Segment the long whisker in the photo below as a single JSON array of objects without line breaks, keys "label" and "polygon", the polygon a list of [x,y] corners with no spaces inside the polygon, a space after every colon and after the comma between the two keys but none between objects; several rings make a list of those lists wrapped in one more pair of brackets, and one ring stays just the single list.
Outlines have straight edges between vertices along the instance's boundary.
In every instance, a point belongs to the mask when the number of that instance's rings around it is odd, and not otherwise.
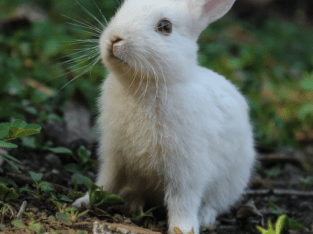
[{"label": "long whisker", "polygon": [[106,23],[106,26],[108,24],[107,20],[102,12],[102,11],[98,6],[94,0],[93,1],[93,2],[101,14]]},{"label": "long whisker", "polygon": [[[81,64],[82,64],[87,61],[93,58],[97,55],[99,55],[99,52],[97,51],[93,51],[95,52],[91,52],[83,56],[80,57],[82,58],[77,59],[73,59],[68,62],[64,62],[64,64],[73,64],[77,61],[78,62],[80,62],[74,65],[69,66],[68,69],[74,68],[75,67]],[[84,58],[86,59],[83,59]]]},{"label": "long whisker", "polygon": [[101,58],[101,56],[99,56],[88,65],[90,67],[88,68],[78,75],[71,80],[62,87],[61,88],[58,92],[68,85],[69,84],[75,80],[79,77],[85,74],[90,71]]},{"label": "long whisker", "polygon": [[101,35],[102,31],[91,28],[86,26],[73,23],[68,22],[67,24],[77,27],[88,29],[94,31],[93,34],[94,32],[97,36]]},{"label": "long whisker", "polygon": [[97,39],[75,39],[73,40],[67,41],[66,45],[67,44],[69,45],[74,44],[78,44],[89,43],[98,44],[99,40]]},{"label": "long whisker", "polygon": [[[79,67],[78,66],[83,63],[87,61],[92,58],[93,58],[98,54],[93,55],[95,56],[90,56],[89,58],[84,60],[84,61],[81,62],[76,64],[77,65],[73,65],[67,68],[68,72],[63,73],[47,81],[48,82],[49,82],[62,76],[69,74],[73,72],[76,72],[83,69],[87,67],[90,67],[91,63],[89,63],[89,64],[82,67]],[[79,74],[77,78],[82,75],[84,74]],[[76,69],[71,69],[69,68],[74,68]],[[75,68],[76,67],[78,67],[79,68]]]},{"label": "long whisker", "polygon": [[[82,20],[84,21],[84,22],[82,22],[78,20],[65,15],[62,15],[62,16],[67,18],[79,24],[69,23],[67,24],[72,24],[78,26],[87,28],[97,32],[101,33],[101,30],[95,26],[91,24],[83,19],[81,19],[79,16],[78,18]],[[83,23],[85,22],[86,22],[87,23]]]},{"label": "long whisker", "polygon": [[[58,63],[52,66],[55,67],[63,64],[72,63],[75,61],[80,59],[86,57],[93,52],[97,51],[98,49],[98,48],[96,45],[95,47],[83,49],[72,49],[74,50],[78,50],[78,52],[73,53],[69,55],[64,56],[63,55],[60,59],[71,56],[82,53],[85,53],[77,58],[71,59],[70,59],[67,61]],[[84,52],[88,51],[88,53],[87,54]]]},{"label": "long whisker", "polygon": [[91,11],[89,11],[80,3],[76,0],[76,1],[88,15],[95,19],[102,27],[102,28],[106,28],[105,27],[92,13],[89,12]]},{"label": "long whisker", "polygon": [[93,36],[98,37],[101,35],[97,33],[97,34],[93,32],[88,31],[80,29],[72,28],[72,30],[79,31],[79,32],[83,32],[84,34]]}]

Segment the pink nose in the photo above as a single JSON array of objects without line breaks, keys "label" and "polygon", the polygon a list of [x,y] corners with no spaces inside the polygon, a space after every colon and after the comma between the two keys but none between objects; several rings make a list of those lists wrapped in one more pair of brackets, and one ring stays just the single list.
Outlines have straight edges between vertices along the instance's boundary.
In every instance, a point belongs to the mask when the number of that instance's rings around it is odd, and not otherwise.
[{"label": "pink nose", "polygon": [[113,44],[113,50],[112,48],[113,54],[115,54],[119,52],[119,46],[115,44]]}]

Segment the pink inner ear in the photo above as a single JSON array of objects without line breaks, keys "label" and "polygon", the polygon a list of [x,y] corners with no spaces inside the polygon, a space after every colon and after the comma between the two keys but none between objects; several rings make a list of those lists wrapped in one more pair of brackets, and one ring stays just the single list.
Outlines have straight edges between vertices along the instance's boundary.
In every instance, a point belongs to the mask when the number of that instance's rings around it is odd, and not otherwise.
[{"label": "pink inner ear", "polygon": [[216,8],[218,4],[226,0],[210,0],[205,4],[204,9],[204,13],[205,15],[209,13]]}]

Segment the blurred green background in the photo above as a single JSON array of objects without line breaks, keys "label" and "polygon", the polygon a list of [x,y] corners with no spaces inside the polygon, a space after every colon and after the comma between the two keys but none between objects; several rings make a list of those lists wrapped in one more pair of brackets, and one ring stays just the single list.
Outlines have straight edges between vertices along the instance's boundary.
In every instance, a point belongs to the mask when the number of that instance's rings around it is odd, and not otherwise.
[{"label": "blurred green background", "polygon": [[[256,140],[264,149],[275,149],[279,147],[302,147],[313,142],[313,31],[307,26],[301,26],[289,19],[270,16],[262,19],[262,24],[257,24],[248,19],[240,19],[234,12],[209,26],[201,36],[199,40],[200,46],[199,59],[201,65],[214,70],[224,75],[235,83],[244,94],[249,102]],[[96,100],[99,94],[99,86],[107,73],[99,61],[92,70],[70,82],[87,69],[92,60],[84,61],[88,48],[96,46],[93,41],[83,43],[74,40],[92,40],[96,39],[95,35],[81,31],[86,29],[72,25],[77,20],[89,26],[94,25],[101,30],[101,25],[93,18],[87,14],[81,6],[74,0],[50,0],[34,1],[37,6],[31,5],[31,11],[27,10],[28,14],[39,16],[40,20],[26,21],[21,27],[21,13],[27,9],[25,0],[1,0],[0,8],[0,122],[7,122],[16,119],[21,119],[43,125],[49,120],[53,119],[59,121],[63,120],[62,113],[70,97],[74,95],[75,90],[79,89],[86,97],[96,116]],[[94,0],[108,20],[113,16],[119,4],[117,0]],[[101,14],[92,0],[79,0],[79,2],[102,22],[105,23]],[[82,52],[77,51],[82,48]]]}]

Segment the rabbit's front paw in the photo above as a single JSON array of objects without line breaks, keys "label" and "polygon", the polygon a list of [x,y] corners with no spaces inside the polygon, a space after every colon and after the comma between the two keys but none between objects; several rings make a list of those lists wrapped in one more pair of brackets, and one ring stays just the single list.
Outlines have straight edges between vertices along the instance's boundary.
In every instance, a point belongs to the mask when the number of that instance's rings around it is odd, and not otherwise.
[{"label": "rabbit's front paw", "polygon": [[80,207],[82,202],[84,202],[86,205],[87,207],[89,204],[89,194],[87,193],[86,195],[76,200],[73,204],[73,206]]},{"label": "rabbit's front paw", "polygon": [[[174,227],[173,230],[175,234],[194,234],[194,229],[193,228],[188,232],[183,232],[180,228],[176,227]],[[169,231],[168,233],[170,234],[172,232]]]},{"label": "rabbit's front paw", "polygon": [[199,222],[195,220],[195,222],[188,222],[186,218],[179,220],[176,221],[178,222],[170,222],[168,232],[168,234],[199,234],[199,230],[200,228],[198,223]]}]

